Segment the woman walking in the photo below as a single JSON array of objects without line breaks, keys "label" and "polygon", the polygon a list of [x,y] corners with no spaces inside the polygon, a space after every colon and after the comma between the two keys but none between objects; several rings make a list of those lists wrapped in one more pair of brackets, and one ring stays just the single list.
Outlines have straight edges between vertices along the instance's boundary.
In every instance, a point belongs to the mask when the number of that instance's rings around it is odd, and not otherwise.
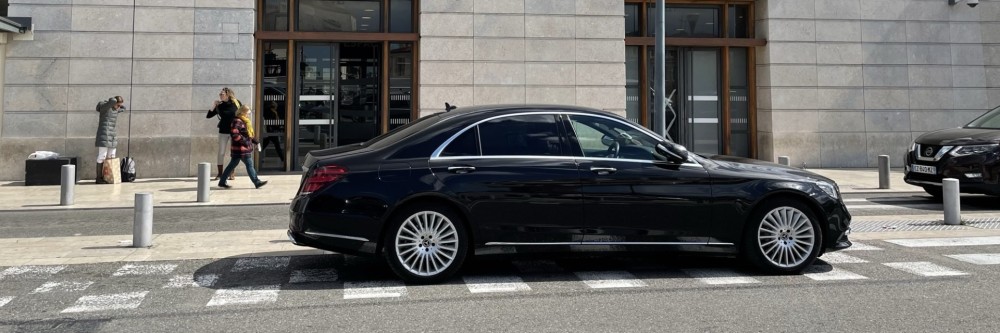
[{"label": "woman walking", "polygon": [[103,165],[106,159],[111,158],[115,158],[117,144],[116,127],[118,114],[125,112],[124,99],[120,96],[116,96],[104,101],[99,102],[96,107],[96,111],[99,112],[99,120],[96,135],[95,145],[98,149],[96,161],[96,173],[95,184],[106,184],[103,174]]},{"label": "woman walking", "polygon": [[248,127],[249,111],[249,107],[242,105],[236,115],[230,126],[231,130],[230,134],[231,140],[231,158],[229,163],[220,177],[218,185],[223,188],[228,189],[232,187],[226,183],[227,178],[233,174],[238,164],[242,161],[246,168],[249,176],[256,188],[260,188],[267,184],[267,181],[262,181],[258,179],[256,171],[253,166],[252,153],[257,142],[253,134],[252,128]]},{"label": "woman walking", "polygon": [[[223,166],[226,152],[230,150],[231,134],[231,126],[238,110],[242,105],[236,97],[234,92],[229,87],[224,87],[219,94],[219,99],[214,101],[212,109],[207,113],[206,118],[210,118],[218,116],[219,121],[217,126],[219,130],[218,142],[217,165],[217,177],[212,180],[218,180],[223,171]],[[232,180],[236,178],[233,176],[228,179]]]}]

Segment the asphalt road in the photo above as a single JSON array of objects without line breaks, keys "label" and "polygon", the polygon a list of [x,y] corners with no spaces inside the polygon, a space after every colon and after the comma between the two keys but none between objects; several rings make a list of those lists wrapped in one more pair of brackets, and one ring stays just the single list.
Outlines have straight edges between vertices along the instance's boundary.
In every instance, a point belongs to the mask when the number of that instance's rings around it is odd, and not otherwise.
[{"label": "asphalt road", "polygon": [[[933,200],[932,197],[923,192],[911,192],[913,193],[857,194],[844,194],[845,203],[854,218],[868,216],[883,216],[933,214],[942,214],[943,207],[940,201]],[[1000,197],[972,194],[961,194],[960,199],[963,212],[980,214],[987,213],[996,213],[1000,217]]]}]

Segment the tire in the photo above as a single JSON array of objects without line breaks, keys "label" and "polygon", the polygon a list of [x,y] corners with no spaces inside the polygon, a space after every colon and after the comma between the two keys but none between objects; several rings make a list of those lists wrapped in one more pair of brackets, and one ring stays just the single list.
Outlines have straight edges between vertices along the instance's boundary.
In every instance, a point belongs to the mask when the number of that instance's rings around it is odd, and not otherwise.
[{"label": "tire", "polygon": [[930,186],[924,186],[923,188],[926,193],[932,196],[932,200],[937,201],[942,201],[943,195],[943,189],[942,187]]},{"label": "tire", "polygon": [[436,204],[405,207],[390,223],[383,243],[385,259],[393,272],[408,283],[424,284],[441,282],[455,274],[461,267],[467,255],[469,246],[466,228],[461,216],[448,207]]},{"label": "tire", "polygon": [[795,200],[782,198],[765,202],[751,214],[743,239],[741,254],[748,265],[770,274],[797,274],[814,262],[821,250],[822,244],[822,232],[814,212],[803,203]]}]

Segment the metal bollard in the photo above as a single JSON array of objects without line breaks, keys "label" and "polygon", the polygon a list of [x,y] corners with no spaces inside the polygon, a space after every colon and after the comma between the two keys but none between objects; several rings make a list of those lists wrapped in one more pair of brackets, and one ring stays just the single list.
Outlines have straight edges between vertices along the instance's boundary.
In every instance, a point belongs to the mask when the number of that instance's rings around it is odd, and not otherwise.
[{"label": "metal bollard", "polygon": [[153,201],[152,193],[144,192],[146,193],[135,193],[134,223],[133,226],[133,240],[132,247],[141,248],[151,247],[153,215]]},{"label": "metal bollard", "polygon": [[71,164],[61,166],[61,185],[60,206],[69,206],[74,204],[74,195],[76,179],[76,166]]},{"label": "metal bollard", "polygon": [[959,180],[952,178],[946,178],[942,180],[943,190],[944,222],[949,225],[957,225],[961,224],[961,212],[959,190]]},{"label": "metal bollard", "polygon": [[890,189],[890,163],[888,155],[879,155],[878,158],[879,187],[879,189]]},{"label": "metal bollard", "polygon": [[789,166],[790,164],[790,158],[787,156],[779,156],[778,159],[778,164]]},{"label": "metal bollard", "polygon": [[198,169],[198,183],[197,202],[209,202],[209,191],[210,187],[209,183],[210,175],[210,171],[211,163],[204,162],[199,164]]}]

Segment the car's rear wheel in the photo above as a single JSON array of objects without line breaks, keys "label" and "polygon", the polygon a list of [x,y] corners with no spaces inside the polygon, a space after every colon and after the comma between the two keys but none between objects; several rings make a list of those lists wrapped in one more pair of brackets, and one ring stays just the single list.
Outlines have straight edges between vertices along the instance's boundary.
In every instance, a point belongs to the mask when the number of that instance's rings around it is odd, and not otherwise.
[{"label": "car's rear wheel", "polygon": [[386,235],[384,252],[389,265],[396,274],[409,283],[433,283],[443,281],[459,270],[467,254],[468,242],[465,227],[460,216],[446,206],[432,204],[432,205],[413,206],[397,214]]},{"label": "car's rear wheel", "polygon": [[942,187],[932,186],[924,186],[923,188],[925,192],[932,196],[932,199],[936,201],[941,201],[941,200],[943,196],[943,191]]},{"label": "car's rear wheel", "polygon": [[745,233],[743,241],[742,255],[751,265],[768,273],[781,274],[797,273],[812,264],[820,252],[822,235],[814,213],[804,204],[794,200],[782,198],[765,203],[751,215],[750,224]]}]

